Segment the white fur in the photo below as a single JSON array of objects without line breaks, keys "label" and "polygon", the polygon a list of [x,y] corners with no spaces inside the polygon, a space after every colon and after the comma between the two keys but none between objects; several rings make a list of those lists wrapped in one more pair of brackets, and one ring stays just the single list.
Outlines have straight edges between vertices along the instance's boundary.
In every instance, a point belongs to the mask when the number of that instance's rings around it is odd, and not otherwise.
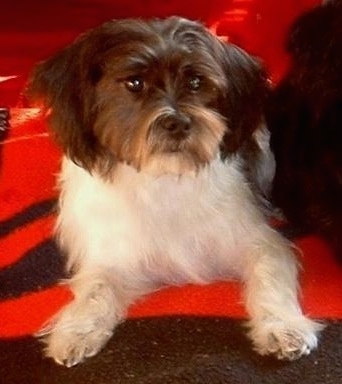
[{"label": "white fur", "polygon": [[75,273],[70,283],[75,295],[75,300],[63,309],[43,331],[47,345],[47,355],[52,357],[58,362],[71,366],[97,353],[111,336],[115,325],[124,318],[126,307],[140,296],[167,284],[197,283],[202,284],[222,279],[239,278],[245,282],[246,307],[251,317],[250,334],[256,349],[262,354],[274,353],[281,358],[293,359],[310,352],[317,344],[316,334],[320,326],[303,316],[297,300],[297,268],[291,244],[270,227],[254,201],[253,195],[240,170],[239,159],[235,157],[223,162],[217,158],[196,174],[155,176],[122,164],[118,165],[110,182],[95,174],[92,175],[65,158],[60,178],[62,193],[57,229],[60,242],[68,257],[68,265]]}]

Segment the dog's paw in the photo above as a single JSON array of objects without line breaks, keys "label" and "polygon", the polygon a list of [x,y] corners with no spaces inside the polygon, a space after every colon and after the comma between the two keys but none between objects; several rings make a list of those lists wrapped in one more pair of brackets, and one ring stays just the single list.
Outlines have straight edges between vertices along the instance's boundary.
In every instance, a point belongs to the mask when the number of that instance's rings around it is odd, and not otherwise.
[{"label": "dog's paw", "polygon": [[106,305],[107,301],[102,301],[98,300],[87,300],[83,302],[74,301],[61,310],[43,329],[36,334],[45,344],[45,355],[52,358],[59,364],[70,367],[82,362],[87,358],[95,355],[101,350],[112,335],[114,327],[118,322],[118,317],[114,317],[116,316],[112,305]]},{"label": "dog's paw", "polygon": [[297,319],[288,323],[278,319],[271,318],[257,324],[254,321],[250,334],[256,350],[260,355],[273,355],[282,360],[295,360],[305,355],[309,355],[311,351],[317,347],[318,341],[317,334],[324,326],[314,322],[302,316]]},{"label": "dog's paw", "polygon": [[287,360],[295,360],[299,358],[304,355],[308,355],[317,345],[317,337],[313,334],[309,335],[305,335],[300,332],[296,330],[290,329],[279,329],[271,332],[266,336],[267,338],[265,343],[256,346],[256,349],[260,354],[265,355],[271,354],[276,356],[278,359]]},{"label": "dog's paw", "polygon": [[46,344],[45,351],[46,356],[54,359],[56,363],[70,367],[78,364],[82,362],[87,358],[94,356],[101,350],[112,335],[112,330],[98,328],[84,329],[80,323],[79,328],[58,328],[54,329],[48,334],[42,337],[42,341]]}]

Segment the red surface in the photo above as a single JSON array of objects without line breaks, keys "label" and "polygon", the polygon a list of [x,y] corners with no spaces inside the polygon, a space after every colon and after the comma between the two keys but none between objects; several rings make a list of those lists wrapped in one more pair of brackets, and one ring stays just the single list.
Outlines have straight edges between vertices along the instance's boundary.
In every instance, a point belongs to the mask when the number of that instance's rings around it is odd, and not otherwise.
[{"label": "red surface", "polygon": [[[311,0],[290,0],[286,1],[262,0],[183,1],[81,0],[70,2],[36,0],[19,6],[9,2],[1,5],[0,22],[0,75],[19,75],[14,79],[0,83],[0,105],[18,105],[20,101],[20,91],[30,70],[35,62],[53,53],[85,29],[109,18],[128,16],[161,16],[176,14],[203,20],[220,35],[225,35],[251,52],[262,57],[276,82],[286,69],[286,55],[283,48],[284,36],[289,25],[296,15],[319,1]],[[44,123],[36,116],[30,116],[23,110],[12,110],[13,117],[11,133],[2,150],[2,167],[0,175],[0,220],[4,219],[35,202],[55,196],[54,177],[59,165],[60,153],[47,135]],[[216,316],[245,317],[245,313],[241,301],[241,286],[236,282],[215,284],[203,287],[193,286],[167,288],[143,299],[129,310],[130,317],[155,316],[177,314]],[[305,311],[317,318],[342,318],[342,292],[340,288],[342,269],[336,263],[326,244],[314,237],[309,237],[297,242],[303,252],[302,263],[302,300]],[[0,302],[0,336],[26,335],[33,332],[64,304],[71,299],[71,293],[64,287],[54,287],[34,294],[30,293],[16,299]],[[43,218],[1,240],[0,245],[0,269],[19,260],[25,250],[47,238],[51,232],[53,217]]]}]

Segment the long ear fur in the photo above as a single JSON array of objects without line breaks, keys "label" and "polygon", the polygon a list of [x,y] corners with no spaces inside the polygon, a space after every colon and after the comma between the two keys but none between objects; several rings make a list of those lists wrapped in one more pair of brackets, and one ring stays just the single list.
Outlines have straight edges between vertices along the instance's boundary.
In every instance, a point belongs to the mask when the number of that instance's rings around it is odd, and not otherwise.
[{"label": "long ear fur", "polygon": [[[94,101],[94,82],[98,81],[101,76],[101,64],[96,62],[99,38],[94,37],[87,39],[90,34],[94,35],[94,32],[89,32],[78,39],[72,44],[53,57],[38,64],[33,71],[28,83],[26,94],[29,100],[42,105],[49,120],[49,124],[57,139],[67,155],[74,161],[90,171],[101,150],[92,130],[93,123],[96,115],[96,107]],[[94,63],[88,63],[91,57]]]},{"label": "long ear fur", "polygon": [[243,146],[248,145],[253,141],[252,137],[253,133],[263,121],[264,109],[266,98],[269,92],[269,85],[266,72],[260,62],[259,62],[244,51],[233,44],[223,44],[223,58],[224,68],[227,79],[227,92],[224,102],[224,107],[227,112],[225,116],[227,120],[228,129],[223,139],[221,152],[224,157],[241,149]]}]

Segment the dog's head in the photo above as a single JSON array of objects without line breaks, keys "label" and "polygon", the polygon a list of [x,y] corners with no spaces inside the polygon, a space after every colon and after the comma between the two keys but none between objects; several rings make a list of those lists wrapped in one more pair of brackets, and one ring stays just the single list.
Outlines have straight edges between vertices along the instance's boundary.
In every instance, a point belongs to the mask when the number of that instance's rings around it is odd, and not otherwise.
[{"label": "dog's head", "polygon": [[219,153],[224,157],[236,152],[250,139],[262,116],[263,103],[266,92],[266,77],[260,65],[246,53],[234,45],[222,42],[199,23],[176,17],[163,20],[158,19],[146,21],[132,19],[111,21],[81,36],[71,45],[52,58],[37,65],[28,85],[28,96],[42,101],[49,116],[51,126],[67,155],[74,161],[90,171],[96,169],[106,173],[118,162],[124,162],[140,170],[149,170],[159,173],[169,172],[179,174],[189,171],[195,171],[212,160]]}]

